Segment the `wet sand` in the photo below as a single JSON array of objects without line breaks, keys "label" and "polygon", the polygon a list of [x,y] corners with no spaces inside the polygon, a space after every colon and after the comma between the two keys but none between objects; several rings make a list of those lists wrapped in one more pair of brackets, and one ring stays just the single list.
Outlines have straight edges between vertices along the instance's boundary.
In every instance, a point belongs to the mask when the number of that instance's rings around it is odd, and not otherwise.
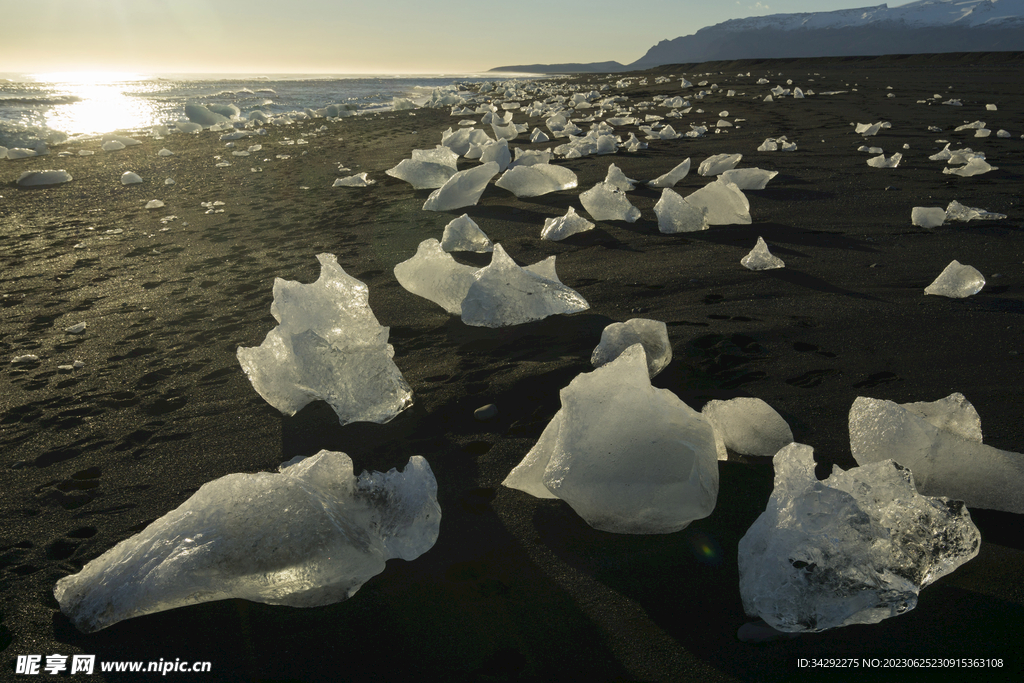
[{"label": "wet sand", "polygon": [[[533,445],[559,406],[558,391],[584,371],[604,325],[640,316],[667,322],[674,360],[654,382],[698,409],[708,400],[754,395],[786,417],[797,441],[814,446],[822,477],[831,465],[852,467],[846,416],[855,396],[929,402],[959,390],[977,407],[988,445],[1022,453],[1024,275],[1021,194],[1024,171],[1024,60],[997,54],[929,57],[737,62],[660,68],[624,92],[634,102],[681,94],[679,77],[721,86],[673,126],[745,118],[726,133],[650,143],[647,150],[556,162],[577,172],[580,188],[525,200],[491,185],[476,206],[441,214],[420,210],[428,193],[383,174],[416,149],[432,148],[462,117],[435,110],[390,113],[283,128],[235,144],[264,146],[247,158],[232,157],[216,133],[176,135],[107,153],[96,142],[68,145],[96,155],[0,162],[0,351],[0,453],[4,495],[0,498],[1,678],[11,677],[17,655],[95,654],[98,661],[209,660],[213,672],[188,680],[418,680],[429,673],[451,680],[694,680],[891,679],[892,671],[800,669],[798,658],[1001,657],[1007,680],[1024,668],[1016,628],[1024,618],[1024,543],[1017,514],[971,510],[984,539],[979,557],[923,591],[917,609],[877,625],[849,627],[759,647],[738,642],[735,631],[746,621],[738,590],[736,544],[766,504],[773,485],[770,459],[735,456],[720,464],[721,488],[715,513],[677,534],[627,537],[593,530],[561,501],[539,500],[499,484]],[[51,593],[55,582],[180,504],[207,481],[234,472],[274,471],[281,462],[325,448],[347,452],[359,470],[403,468],[411,455],[424,455],[437,477],[443,518],[436,547],[412,563],[396,560],[345,603],[311,610],[227,600],[145,616],[84,636],[61,613]],[[396,362],[414,391],[415,405],[388,423],[339,425],[328,405],[316,401],[291,418],[281,415],[254,391],[234,356],[238,346],[258,346],[275,323],[270,313],[274,277],[312,283],[322,251],[336,254],[345,271],[369,285],[372,311],[390,329]],[[463,211],[521,264],[556,255],[559,278],[589,300],[590,311],[504,329],[472,328],[400,287],[391,270]],[[743,152],[742,164],[780,172],[763,191],[747,191],[754,223],[680,235],[659,234],[653,208],[661,192],[642,188],[628,195],[643,217],[634,224],[599,220],[596,229],[556,243],[538,239],[545,218],[563,214],[616,163],[631,179],[652,180],[683,160]],[[963,301],[924,295],[923,290],[953,258],[980,269],[988,283],[980,293]],[[952,200],[1009,216],[924,230],[910,224],[912,206],[945,206]],[[998,170],[971,179],[942,174],[938,138],[981,151]],[[14,182],[23,170],[68,169],[74,181],[45,189],[18,189]],[[760,235],[787,268],[754,273],[738,264]],[[762,103],[770,87],[789,80],[805,89],[848,92]],[[897,169],[870,168],[862,144],[905,155]],[[333,179],[366,170],[377,183],[367,188],[332,188]],[[765,138],[785,135],[799,145],[796,152],[755,152]],[[893,126],[865,140],[850,125],[880,121]],[[693,171],[674,188],[685,196],[708,182]],[[954,127],[983,120],[994,133],[983,140]],[[477,422],[472,410],[490,402],[500,408],[496,420]],[[586,91],[624,77],[580,77]],[[98,672],[87,680],[132,680],[145,677]],[[139,173],[142,185],[121,186],[124,171]],[[562,141],[531,146],[524,135],[510,145],[543,150]],[[23,353],[40,356],[35,364],[9,364]],[[79,321],[89,325],[81,336],[63,332]],[[461,254],[461,261],[483,266],[488,258]],[[938,104],[959,97],[962,108]],[[84,368],[58,371],[78,359]]]}]

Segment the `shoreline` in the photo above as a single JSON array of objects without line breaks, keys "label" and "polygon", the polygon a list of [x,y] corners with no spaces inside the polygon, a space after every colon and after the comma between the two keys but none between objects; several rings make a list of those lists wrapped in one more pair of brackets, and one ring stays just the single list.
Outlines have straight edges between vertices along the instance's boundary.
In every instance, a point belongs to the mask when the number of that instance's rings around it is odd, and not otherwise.
[{"label": "shoreline", "polygon": [[[1024,669],[1010,624],[1023,615],[1024,548],[1015,514],[971,509],[983,537],[981,555],[922,592],[916,610],[872,626],[853,626],[764,646],[741,645],[736,543],[763,509],[772,488],[771,459],[735,456],[720,464],[719,500],[713,515],[667,536],[621,536],[592,530],[562,501],[540,500],[500,486],[559,408],[559,390],[584,371],[604,325],[636,316],[668,323],[674,361],[654,381],[698,410],[708,400],[750,395],[765,400],[789,422],[797,441],[814,447],[821,477],[833,465],[852,467],[845,417],[856,395],[906,402],[936,400],[959,390],[978,408],[987,445],[1024,453],[1019,397],[1024,381],[1022,218],[1021,64],[913,66],[893,62],[814,75],[767,63],[747,79],[730,72],[701,77],[745,96],[707,96],[678,124],[714,122],[725,108],[738,126],[703,138],[651,141],[646,151],[555,161],[578,174],[579,188],[523,200],[490,185],[476,206],[439,214],[420,210],[428,193],[383,174],[416,149],[431,149],[460,119],[443,110],[398,111],[283,128],[236,142],[235,152],[262,143],[258,159],[237,157],[211,134],[177,134],[106,154],[0,162],[0,262],[4,274],[0,416],[6,489],[0,645],[9,667],[17,655],[89,653],[101,660],[209,660],[217,680],[317,680],[340,670],[353,679],[407,680],[429,668],[456,680],[551,680],[566,672],[590,680],[791,681],[801,657],[1001,657],[1007,671]],[[349,453],[358,471],[403,468],[411,455],[424,455],[437,477],[442,520],[438,544],[414,562],[394,561],[347,602],[306,610],[227,600],[135,618],[88,636],[76,632],[51,596],[54,583],[184,501],[205,482],[233,472],[274,471],[279,463],[323,448]],[[322,251],[335,254],[345,271],[368,285],[372,312],[389,331],[396,363],[413,389],[414,405],[386,424],[339,424],[326,403],[314,402],[292,417],[281,416],[255,392],[234,358],[237,346],[258,346],[275,323],[270,313],[274,277],[312,283]],[[472,328],[398,286],[391,269],[463,212],[522,265],[556,255],[559,278],[591,303],[587,312],[496,330]],[[742,166],[779,171],[765,190],[747,192],[753,223],[675,235],[659,234],[653,208],[661,193],[641,186],[628,197],[643,215],[635,224],[611,221],[559,243],[538,239],[545,218],[562,215],[616,163],[629,178],[652,180],[690,156],[694,164],[722,152],[743,152]],[[981,269],[988,284],[964,301],[925,296],[923,290],[952,258]],[[983,150],[998,171],[968,179],[942,174],[943,163],[928,161],[942,139]],[[922,229],[909,221],[912,206],[945,206],[953,199],[1009,217]],[[49,189],[18,189],[11,181],[37,163],[68,170],[75,180]],[[678,79],[657,85],[652,72],[623,91],[633,104],[681,94]],[[738,263],[761,235],[787,268],[755,274]],[[762,102],[769,88],[787,81],[817,90],[846,89],[846,94]],[[905,154],[897,169],[871,169],[861,143]],[[1014,136],[979,140],[953,128],[977,118]],[[755,152],[762,140],[783,135],[799,144],[796,152]],[[366,171],[376,183],[366,188],[331,188],[333,179]],[[884,120],[893,126],[864,141],[850,124]],[[916,104],[937,93],[963,99],[963,107]],[[708,182],[693,171],[675,187],[684,196]],[[499,418],[479,423],[472,411],[492,402]],[[599,86],[628,76],[560,80]],[[29,367],[5,362],[22,353],[41,357]],[[523,134],[510,145],[542,150],[560,143],[528,144]],[[144,177],[142,185],[120,185],[125,170]],[[75,359],[86,365],[67,374],[56,367]],[[464,264],[485,265],[487,257],[457,255]],[[82,336],[63,332],[77,322],[89,323]]]}]

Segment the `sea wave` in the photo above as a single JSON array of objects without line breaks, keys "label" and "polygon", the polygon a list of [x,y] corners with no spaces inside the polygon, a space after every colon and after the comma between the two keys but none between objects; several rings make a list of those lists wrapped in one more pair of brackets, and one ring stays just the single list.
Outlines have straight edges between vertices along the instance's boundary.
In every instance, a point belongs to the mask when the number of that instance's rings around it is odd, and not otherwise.
[{"label": "sea wave", "polygon": [[54,105],[71,104],[83,101],[81,97],[70,95],[55,95],[57,96],[39,97],[4,97],[0,96],[0,107],[18,105],[43,106]]}]

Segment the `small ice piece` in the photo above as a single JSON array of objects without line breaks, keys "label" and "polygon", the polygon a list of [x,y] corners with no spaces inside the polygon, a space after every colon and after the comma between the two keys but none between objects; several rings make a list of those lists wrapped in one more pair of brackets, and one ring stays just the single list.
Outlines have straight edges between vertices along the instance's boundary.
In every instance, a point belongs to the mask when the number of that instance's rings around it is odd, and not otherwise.
[{"label": "small ice piece", "polygon": [[877,623],[915,608],[920,590],[978,555],[982,538],[963,502],[918,494],[911,471],[888,459],[843,471],[835,467],[827,480],[816,479],[812,447],[793,442],[774,456],[775,488],[765,509],[738,543],[740,593],[746,614],[761,617],[770,627],[782,632],[817,632],[848,625]]},{"label": "small ice piece", "polygon": [[376,181],[369,178],[367,172],[363,172],[358,174],[342,178],[336,179],[331,187],[366,187],[375,183]]},{"label": "small ice piece", "polygon": [[967,207],[955,200],[952,200],[945,210],[945,219],[948,221],[955,221],[968,222],[975,219],[994,220],[1000,220],[1008,217],[1004,214],[993,212],[978,208]]},{"label": "small ice piece", "polygon": [[493,243],[472,219],[465,213],[448,223],[445,227],[440,245],[445,252],[462,251],[481,253],[493,252]]},{"label": "small ice piece", "polygon": [[1005,129],[1001,129],[996,132],[997,137],[1002,138],[1009,138],[1011,137],[1011,133]]},{"label": "small ice piece", "polygon": [[443,249],[441,243],[432,238],[420,242],[416,254],[411,258],[396,265],[393,271],[400,285],[409,292],[427,299],[437,304],[453,315],[461,315],[463,302],[479,269],[456,262],[452,256]]},{"label": "small ice piece", "polygon": [[165,179],[164,184],[167,185],[174,185],[175,183],[174,179],[169,177]]},{"label": "small ice piece", "polygon": [[715,176],[734,168],[742,158],[743,154],[720,154],[714,155],[704,160],[698,167],[698,174],[702,176]]},{"label": "small ice piece", "polygon": [[991,111],[997,111],[998,108],[996,104],[986,104],[986,110]]},{"label": "small ice piece", "polygon": [[783,447],[793,442],[793,436],[789,426],[778,412],[761,399],[749,397],[740,397],[729,400],[711,400],[702,409],[702,414],[715,430],[717,454],[719,460],[728,460],[726,448],[742,455],[765,456],[773,456]]},{"label": "small ice piece", "polygon": [[541,143],[548,142],[550,139],[545,133],[538,128],[535,127],[531,133],[529,139],[530,143]]},{"label": "small ice piece", "polygon": [[667,173],[657,178],[646,183],[648,187],[657,189],[674,187],[678,182],[688,174],[691,166],[691,159],[687,158]]},{"label": "small ice piece", "polygon": [[436,497],[437,482],[425,458],[413,455],[403,471],[365,472],[355,477],[352,460],[344,453],[322,450],[309,458],[297,457],[281,465],[278,473],[231,474],[207,483],[180,506],[85,565],[79,573],[59,579],[53,592],[63,611],[82,633],[95,632],[125,619],[192,604],[232,598],[297,607],[317,607],[343,601],[354,595],[367,580],[383,571],[388,558],[412,560],[429,550],[437,540],[441,513]]},{"label": "small ice piece", "polygon": [[591,364],[596,368],[611,362],[620,356],[627,349],[635,344],[641,344],[646,355],[649,378],[653,378],[668,365],[672,357],[672,350],[667,331],[667,325],[663,322],[650,319],[634,318],[622,323],[612,323],[604,328],[599,344],[594,350],[591,357]]},{"label": "small ice piece", "polygon": [[756,245],[746,256],[741,259],[741,264],[747,268],[756,271],[781,268],[785,265],[783,261],[769,252],[767,245],[759,235]]},{"label": "small ice piece", "polygon": [[573,171],[567,168],[547,164],[516,165],[506,171],[496,182],[496,186],[511,192],[517,197],[533,197],[577,187],[578,183],[577,177]]},{"label": "small ice piece", "polygon": [[985,284],[985,279],[979,271],[970,266],[960,264],[957,260],[953,260],[931,284],[925,288],[925,294],[943,296],[951,298],[965,298],[981,291]]},{"label": "small ice piece", "polygon": [[707,207],[693,205],[669,187],[665,187],[659,200],[653,208],[658,219],[659,232],[669,234],[707,230],[709,226],[707,216]]},{"label": "small ice piece", "polygon": [[500,244],[495,244],[491,263],[477,272],[461,305],[463,322],[472,326],[495,328],[521,324],[542,319],[552,315],[576,313],[588,309],[589,305],[584,298],[575,291],[560,282],[554,272],[554,256],[527,268],[521,268],[508,256]]},{"label": "small ice piece", "polygon": [[724,171],[720,175],[723,181],[733,183],[741,190],[764,190],[768,182],[779,173],[776,171],[770,171],[758,168],[746,168],[744,169],[732,169]]},{"label": "small ice piece", "polygon": [[74,178],[65,170],[50,170],[28,171],[23,172],[18,178],[17,183],[19,187],[31,187],[55,185],[70,181]]},{"label": "small ice piece", "polygon": [[174,152],[170,151],[169,149],[163,148],[157,154],[160,156],[164,157],[174,155]]},{"label": "small ice piece", "polygon": [[946,211],[940,207],[913,207],[911,217],[913,225],[926,228],[932,228],[941,226],[946,221]]},{"label": "small ice piece", "polygon": [[124,185],[137,184],[143,182],[142,178],[137,174],[133,172],[125,172],[121,177],[121,183]]},{"label": "small ice piece", "polygon": [[641,215],[640,210],[633,206],[623,192],[617,188],[608,185],[602,181],[589,190],[580,195],[580,200],[584,208],[594,220],[622,220],[633,224]]},{"label": "small ice piece", "polygon": [[153,199],[148,202],[145,206],[146,209],[150,209],[161,208],[165,206],[164,202],[157,199]]},{"label": "small ice piece", "polygon": [[39,361],[39,356],[32,354],[25,354],[14,357],[11,361],[10,360],[11,364],[24,364],[31,363]]},{"label": "small ice piece", "polygon": [[524,150],[520,147],[515,149],[515,158],[511,166],[523,166],[539,164],[548,164],[551,160],[553,154],[550,150]]},{"label": "small ice piece", "polygon": [[105,151],[115,151],[125,149],[126,145],[122,142],[118,140],[108,140],[101,145],[101,148]]},{"label": "small ice piece", "polygon": [[491,161],[455,174],[442,186],[430,194],[423,206],[423,210],[436,211],[446,211],[476,204],[490,180],[499,172],[499,165],[495,162]]},{"label": "small ice piece", "polygon": [[576,213],[574,207],[570,206],[564,216],[545,219],[545,223],[541,233],[541,238],[553,241],[558,241],[575,234],[593,229],[595,224]]},{"label": "small ice piece", "polygon": [[902,154],[897,152],[887,159],[884,154],[868,159],[867,164],[875,168],[897,168],[902,158]]},{"label": "small ice piece", "polygon": [[861,466],[891,458],[912,471],[922,493],[935,496],[946,496],[964,501],[968,506],[1024,514],[1024,454],[1001,450],[982,443],[980,419],[975,409],[961,394],[955,393],[938,402],[901,404],[859,396],[852,405],[849,416],[851,452]]},{"label": "small ice piece", "polygon": [[874,124],[856,124],[855,132],[865,137],[876,135],[881,129],[892,127],[888,122],[879,122]]},{"label": "small ice piece", "polygon": [[560,392],[561,406],[534,446],[502,483],[540,498],[560,498],[570,505],[590,526],[603,531],[633,534],[673,533],[687,527],[693,520],[707,517],[714,510],[719,486],[713,428],[671,391],[651,387],[646,356],[641,344],[632,345],[613,361],[589,373],[582,373]]},{"label": "small ice piece", "polygon": [[78,335],[84,333],[87,327],[87,322],[79,322],[64,329],[66,333]]},{"label": "small ice piece", "polygon": [[605,180],[605,184],[616,187],[624,192],[632,191],[638,181],[629,178],[625,176],[624,172],[613,163],[609,165]]},{"label": "small ice piece", "polygon": [[386,174],[409,183],[416,189],[436,189],[442,187],[457,171],[456,167],[430,161],[411,159],[404,159],[396,166],[385,171]]},{"label": "small ice piece", "polygon": [[969,177],[982,174],[999,168],[989,165],[984,158],[975,156],[970,158],[964,166],[955,169],[947,168],[942,169],[944,174],[954,174],[963,177]]},{"label": "small ice piece", "polygon": [[749,202],[744,194],[735,184],[725,181],[720,177],[713,182],[685,197],[687,202],[699,208],[705,209],[707,213],[707,221],[709,225],[744,224],[751,224],[752,220],[749,212]]},{"label": "small ice piece", "polygon": [[389,329],[379,325],[368,303],[368,287],[344,272],[334,255],[324,253],[317,256],[321,266],[320,278],[311,285],[275,278],[271,313],[280,324],[269,332],[260,347],[237,348],[238,360],[257,392],[282,413],[292,415],[316,398],[327,401],[335,411],[342,425],[358,421],[386,423],[412,404],[412,392],[392,359],[395,349],[387,342]]},{"label": "small ice piece", "polygon": [[777,140],[772,138],[767,138],[757,149],[757,151],[764,152],[773,151],[777,151],[779,147]]}]

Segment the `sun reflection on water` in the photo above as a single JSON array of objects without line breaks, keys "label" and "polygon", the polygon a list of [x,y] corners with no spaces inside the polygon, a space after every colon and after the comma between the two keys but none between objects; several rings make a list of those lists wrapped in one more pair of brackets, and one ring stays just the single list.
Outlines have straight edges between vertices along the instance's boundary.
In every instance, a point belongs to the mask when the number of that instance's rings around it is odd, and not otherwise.
[{"label": "sun reflection on water", "polygon": [[141,74],[104,72],[62,72],[32,75],[36,81],[50,87],[56,93],[76,98],[78,100],[54,105],[44,114],[46,126],[52,129],[62,131],[72,136],[85,136],[101,134],[117,130],[132,130],[146,128],[159,122],[160,109],[155,102],[145,96],[158,92],[159,85]]}]

